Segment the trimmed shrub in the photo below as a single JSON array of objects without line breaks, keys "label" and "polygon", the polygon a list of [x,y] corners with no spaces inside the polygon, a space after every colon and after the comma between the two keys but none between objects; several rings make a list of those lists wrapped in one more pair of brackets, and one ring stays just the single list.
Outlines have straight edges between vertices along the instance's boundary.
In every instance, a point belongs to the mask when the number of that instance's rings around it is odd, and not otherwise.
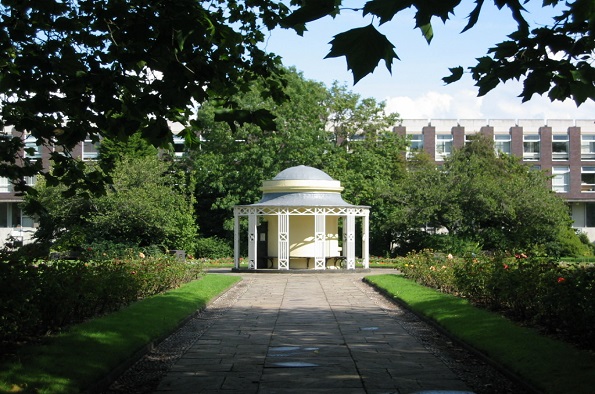
[{"label": "trimmed shrub", "polygon": [[195,253],[197,258],[223,258],[233,256],[234,252],[232,247],[227,241],[217,237],[210,237],[206,238],[202,238],[198,239],[195,243]]},{"label": "trimmed shrub", "polygon": [[475,304],[499,311],[514,320],[535,326],[547,332],[562,336],[574,342],[593,349],[595,340],[595,264],[571,264],[555,262],[547,258],[537,257],[528,257],[524,254],[492,256],[471,254],[462,258],[436,253],[428,249],[418,253],[412,253],[402,260],[399,268],[405,276],[421,284],[468,299]]},{"label": "trimmed shrub", "polygon": [[0,262],[0,340],[14,340],[58,330],[70,324],[77,323],[94,316],[113,311],[134,301],[174,288],[200,277],[203,273],[200,264],[187,263],[165,255],[154,257],[141,257],[137,257],[104,261],[75,261],[67,260],[41,261],[36,263],[8,262]]}]

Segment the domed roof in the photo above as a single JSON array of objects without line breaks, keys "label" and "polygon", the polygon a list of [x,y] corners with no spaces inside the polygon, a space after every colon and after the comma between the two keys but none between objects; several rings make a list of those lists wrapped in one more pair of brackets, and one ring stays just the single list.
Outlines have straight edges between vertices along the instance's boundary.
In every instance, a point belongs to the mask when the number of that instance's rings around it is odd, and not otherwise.
[{"label": "domed roof", "polygon": [[265,180],[262,187],[263,193],[262,199],[254,205],[293,206],[348,206],[351,205],[343,200],[340,193],[343,189],[340,184],[340,181],[335,180],[323,171],[309,166],[300,165],[285,169],[278,174],[271,180]]},{"label": "domed roof", "polygon": [[303,165],[299,165],[285,169],[276,175],[272,180],[323,180],[332,181],[333,179],[327,174],[321,170],[311,167]]}]

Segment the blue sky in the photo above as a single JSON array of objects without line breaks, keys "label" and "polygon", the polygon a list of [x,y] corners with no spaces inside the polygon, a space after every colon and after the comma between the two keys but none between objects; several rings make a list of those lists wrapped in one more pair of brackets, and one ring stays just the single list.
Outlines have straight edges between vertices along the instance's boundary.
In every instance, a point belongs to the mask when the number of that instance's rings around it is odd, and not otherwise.
[{"label": "blue sky", "polygon": [[[589,102],[577,108],[573,101],[552,103],[545,97],[534,96],[529,102],[523,104],[518,96],[522,90],[519,83],[508,83],[497,88],[481,98],[477,98],[477,91],[470,76],[465,75],[461,81],[445,86],[441,79],[449,74],[448,68],[460,65],[465,68],[474,64],[475,59],[486,54],[488,48],[506,39],[506,35],[515,30],[515,23],[507,9],[499,11],[490,2],[486,2],[477,25],[469,31],[460,34],[467,22],[467,16],[475,4],[472,0],[464,0],[454,16],[445,24],[437,18],[432,21],[435,36],[429,46],[418,29],[414,29],[413,12],[409,10],[391,21],[377,28],[391,40],[400,59],[393,62],[391,75],[382,62],[372,75],[367,76],[354,86],[352,77],[343,58],[324,59],[330,49],[330,42],[335,34],[352,28],[364,26],[372,22],[372,17],[363,18],[360,12],[343,11],[335,20],[329,17],[312,22],[302,37],[289,30],[276,30],[270,33],[266,49],[281,56],[287,66],[295,66],[307,78],[322,82],[329,86],[336,80],[347,85],[349,89],[365,97],[373,97],[380,101],[386,101],[388,111],[399,113],[402,118],[443,119],[595,119],[595,103]],[[541,9],[541,1],[533,1],[534,5],[525,16],[533,26],[551,24],[551,8]],[[363,1],[348,0],[343,2],[344,6],[362,6]]]}]

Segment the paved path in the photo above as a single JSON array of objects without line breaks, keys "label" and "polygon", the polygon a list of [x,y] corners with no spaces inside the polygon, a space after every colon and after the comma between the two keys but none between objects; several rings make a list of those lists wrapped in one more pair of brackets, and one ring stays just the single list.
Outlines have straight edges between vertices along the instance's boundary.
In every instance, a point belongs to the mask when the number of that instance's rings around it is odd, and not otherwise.
[{"label": "paved path", "polygon": [[446,365],[443,361],[429,351],[370,296],[368,287],[360,281],[363,274],[325,273],[287,274],[244,274],[242,293],[220,316],[212,320],[209,325],[161,379],[155,392],[192,393],[358,393],[412,393],[424,390],[471,391]]}]

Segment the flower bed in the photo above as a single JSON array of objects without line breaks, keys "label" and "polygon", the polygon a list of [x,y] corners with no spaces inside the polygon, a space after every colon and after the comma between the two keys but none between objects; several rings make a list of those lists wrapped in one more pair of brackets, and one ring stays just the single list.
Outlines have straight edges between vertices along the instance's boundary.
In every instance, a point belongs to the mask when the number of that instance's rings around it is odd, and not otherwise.
[{"label": "flower bed", "polygon": [[400,262],[399,268],[405,276],[421,284],[449,293],[467,298],[475,304],[499,311],[514,320],[533,325],[551,334],[561,336],[583,346],[595,349],[595,266],[591,264],[571,264],[555,262],[545,258],[529,257],[523,254],[497,256],[473,255],[462,258],[426,251],[411,254]]},{"label": "flower bed", "polygon": [[14,262],[0,262],[0,341],[15,340],[59,330],[68,325],[82,321],[88,318],[116,310],[134,301],[177,287],[182,284],[198,278],[203,274],[202,265],[189,262],[184,262],[170,256],[146,257],[141,253],[136,257],[99,261],[75,261],[65,260],[43,261],[34,263]]}]

